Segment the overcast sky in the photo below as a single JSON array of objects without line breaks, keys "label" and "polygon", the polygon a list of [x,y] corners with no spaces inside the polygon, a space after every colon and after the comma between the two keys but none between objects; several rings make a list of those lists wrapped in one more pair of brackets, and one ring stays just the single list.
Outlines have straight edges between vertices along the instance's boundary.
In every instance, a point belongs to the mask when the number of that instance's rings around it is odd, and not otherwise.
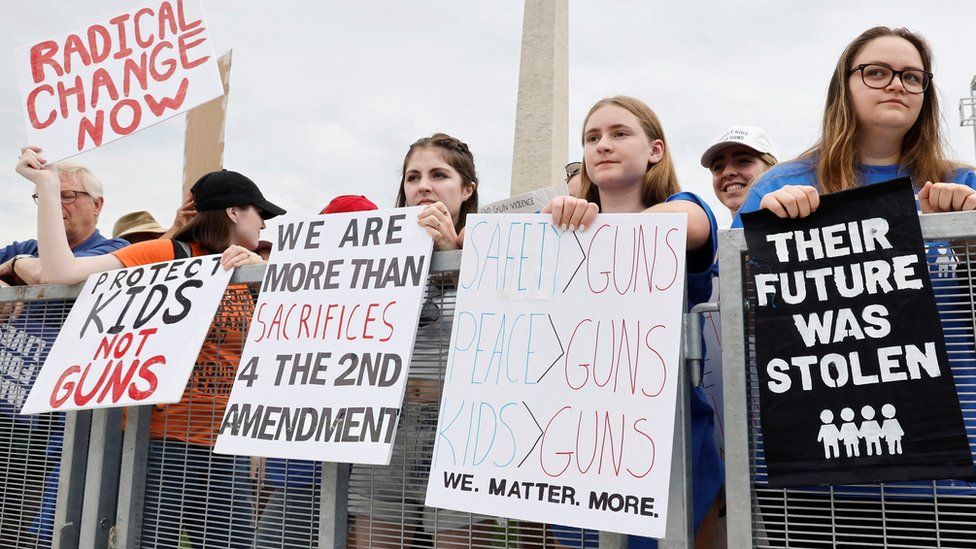
[{"label": "overcast sky", "polygon": [[[393,2],[366,1],[330,2],[203,0],[217,54],[234,50],[226,134],[225,167],[248,174],[272,201],[295,213],[315,212],[337,194],[365,194],[382,207],[393,205],[404,153],[411,141],[441,130],[466,140],[476,157],[483,203],[507,196],[510,180],[522,14],[521,0]],[[709,174],[697,163],[702,151],[731,124],[763,126],[786,160],[809,146],[817,138],[827,80],[841,50],[857,34],[873,25],[906,26],[927,36],[935,53],[935,71],[948,138],[957,159],[974,162],[972,128],[960,128],[958,105],[976,71],[972,37],[976,16],[974,0],[929,2],[893,0],[875,1],[592,1],[570,0],[569,157],[580,158],[579,134],[583,116],[594,101],[613,94],[633,95],[647,102],[661,118],[684,188],[707,197],[725,224],[729,218],[712,195]],[[14,65],[13,49],[149,3],[114,0],[41,1],[6,3],[0,27],[0,122],[0,154],[8,159],[0,173],[5,188],[0,243],[32,237],[36,233],[31,185],[12,170],[25,136]],[[105,183],[107,199],[99,227],[106,234],[119,214],[146,208],[167,225],[178,207],[182,168],[184,118],[179,116],[75,159],[91,167]]]}]

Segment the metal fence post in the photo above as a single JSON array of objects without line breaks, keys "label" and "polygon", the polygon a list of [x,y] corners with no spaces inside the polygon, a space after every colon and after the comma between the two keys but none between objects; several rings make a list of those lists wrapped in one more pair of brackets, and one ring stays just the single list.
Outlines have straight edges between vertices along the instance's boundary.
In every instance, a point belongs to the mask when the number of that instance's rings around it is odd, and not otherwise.
[{"label": "metal fence post", "polygon": [[53,532],[52,549],[77,549],[83,499],[91,417],[91,411],[67,412],[65,416],[59,478]]},{"label": "metal fence post", "polygon": [[142,525],[148,457],[150,420],[153,406],[140,406],[127,408],[119,481],[118,508],[116,518],[115,549],[135,549],[139,547]]},{"label": "metal fence post", "polygon": [[117,495],[121,452],[121,438],[122,408],[93,410],[92,415],[87,470],[85,480],[85,490],[80,527],[79,542],[80,547],[85,549],[107,547],[111,528],[116,514]]},{"label": "metal fence post", "polygon": [[725,442],[728,547],[741,548],[753,547],[752,514],[752,496],[750,472],[749,437],[749,396],[746,378],[744,318],[744,307],[746,300],[744,293],[742,254],[745,248],[745,240],[741,231],[724,231],[719,232],[720,295],[724,297],[722,304],[722,359],[724,392]]},{"label": "metal fence post", "polygon": [[322,471],[319,526],[319,549],[345,549],[347,541],[348,510],[347,508],[350,465],[345,463],[324,462],[322,466]]}]

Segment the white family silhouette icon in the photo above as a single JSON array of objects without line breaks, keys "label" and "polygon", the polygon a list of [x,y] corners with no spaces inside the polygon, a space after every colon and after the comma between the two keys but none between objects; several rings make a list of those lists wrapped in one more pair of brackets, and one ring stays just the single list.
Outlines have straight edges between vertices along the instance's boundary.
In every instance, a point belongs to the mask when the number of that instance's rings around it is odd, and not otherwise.
[{"label": "white family silhouette icon", "polygon": [[[861,457],[861,441],[865,442],[865,456],[881,455],[887,450],[888,455],[902,454],[901,441],[905,433],[895,416],[896,408],[889,403],[882,406],[881,413],[884,418],[880,423],[875,418],[875,409],[868,404],[861,408],[862,420],[859,427],[854,423],[855,413],[851,407],[841,409],[840,416],[843,421],[838,428],[834,423],[834,413],[827,408],[820,413],[820,418],[823,424],[819,431],[817,440],[823,444],[826,459],[841,457],[841,443],[843,443],[845,458]],[[882,445],[882,438],[886,444]]]}]

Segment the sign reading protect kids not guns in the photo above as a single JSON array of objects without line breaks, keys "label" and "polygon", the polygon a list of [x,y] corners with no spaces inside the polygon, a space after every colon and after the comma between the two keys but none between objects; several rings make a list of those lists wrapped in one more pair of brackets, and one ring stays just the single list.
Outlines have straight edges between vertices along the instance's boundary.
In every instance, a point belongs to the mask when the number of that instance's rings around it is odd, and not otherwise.
[{"label": "sign reading protect kids not guns", "polygon": [[211,255],[97,273],[89,277],[66,319],[21,411],[26,414],[45,412],[117,407],[179,402],[231,274],[220,266],[220,255]]},{"label": "sign reading protect kids not guns", "polygon": [[216,453],[374,464],[389,464],[415,339],[434,242],[416,220],[421,207],[290,218],[280,224],[245,345],[240,367],[220,429],[215,449]]},{"label": "sign reading protect kids not guns", "polygon": [[655,537],[664,536],[668,501],[685,272],[686,215],[600,215],[586,232],[561,232],[545,214],[469,215],[444,390],[426,499],[428,505],[484,514]]},{"label": "sign reading protect kids not guns", "polygon": [[166,0],[145,5],[94,23],[62,36],[42,40],[16,49],[20,94],[29,144],[41,147],[47,160],[54,162],[119,139],[222,95],[223,91],[213,48],[200,0]]}]

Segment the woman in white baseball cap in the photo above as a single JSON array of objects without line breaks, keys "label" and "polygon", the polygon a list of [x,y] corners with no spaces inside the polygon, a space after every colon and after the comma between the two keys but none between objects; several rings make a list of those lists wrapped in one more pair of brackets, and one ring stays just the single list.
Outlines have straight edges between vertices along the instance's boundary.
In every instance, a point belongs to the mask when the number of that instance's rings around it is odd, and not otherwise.
[{"label": "woman in white baseball cap", "polygon": [[719,137],[701,156],[701,165],[712,172],[713,190],[716,196],[734,217],[744,201],[751,186],[763,173],[778,162],[778,152],[764,130],[758,127],[737,125],[730,128]]}]

